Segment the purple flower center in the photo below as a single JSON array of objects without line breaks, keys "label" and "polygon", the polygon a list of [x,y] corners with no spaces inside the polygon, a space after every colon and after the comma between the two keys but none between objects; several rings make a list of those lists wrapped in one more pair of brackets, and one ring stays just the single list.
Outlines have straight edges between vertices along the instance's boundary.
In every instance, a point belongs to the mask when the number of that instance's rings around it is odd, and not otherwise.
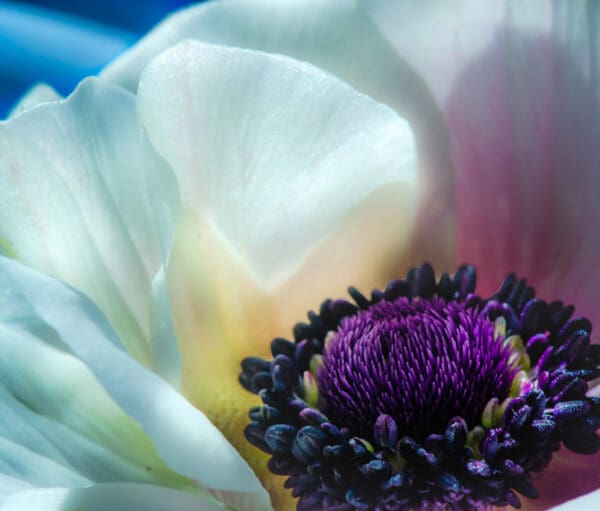
[{"label": "purple flower center", "polygon": [[438,280],[431,266],[425,263],[367,297],[354,288],[348,288],[352,301],[326,299],[317,310],[308,312],[308,323],[297,323],[293,329],[294,341],[276,337],[271,343],[272,360],[249,356],[241,362],[240,384],[261,397],[262,405],[251,408],[245,434],[248,441],[270,455],[268,467],[273,473],[288,476],[285,485],[297,499],[296,511],[410,511],[416,509],[470,511],[506,506],[521,507],[519,494],[532,499],[538,496],[532,477],[545,468],[561,445],[577,453],[590,454],[600,451],[600,397],[588,395],[588,382],[600,377],[600,345],[591,343],[591,323],[583,317],[572,317],[574,308],[557,301],[548,303],[538,298],[524,280],[508,275],[494,295],[487,298],[475,294],[476,274],[473,267],[463,266],[452,276],[443,273]]},{"label": "purple flower center", "polygon": [[354,432],[371,441],[375,421],[382,413],[391,416],[397,423],[399,436],[409,435],[421,441],[431,433],[443,433],[452,417],[461,416],[471,428],[479,423],[484,407],[492,398],[505,399],[517,370],[509,363],[512,350],[503,344],[504,338],[494,336],[494,323],[477,308],[466,308],[461,302],[447,302],[440,298],[411,300],[402,296],[393,302],[383,301],[342,321],[335,335],[328,341],[323,356],[323,365],[316,374],[323,409],[332,420],[352,428]]}]

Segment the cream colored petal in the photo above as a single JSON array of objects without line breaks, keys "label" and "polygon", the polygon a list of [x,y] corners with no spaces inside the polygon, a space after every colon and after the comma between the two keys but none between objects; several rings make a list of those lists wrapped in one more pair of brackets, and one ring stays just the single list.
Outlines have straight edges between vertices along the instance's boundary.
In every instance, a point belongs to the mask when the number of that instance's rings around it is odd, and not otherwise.
[{"label": "cream colored petal", "polygon": [[248,268],[259,284],[268,289],[284,281],[292,275],[310,249],[330,234],[341,220],[376,189],[394,183],[402,184],[408,193],[399,199],[405,221],[398,227],[397,240],[401,244],[411,232],[415,203],[410,198],[418,189],[414,138],[408,124],[390,110],[317,69],[287,58],[188,41],[158,57],[146,70],[140,87],[138,107],[143,124],[155,149],[172,167],[178,180],[183,208],[197,212],[213,225]]}]

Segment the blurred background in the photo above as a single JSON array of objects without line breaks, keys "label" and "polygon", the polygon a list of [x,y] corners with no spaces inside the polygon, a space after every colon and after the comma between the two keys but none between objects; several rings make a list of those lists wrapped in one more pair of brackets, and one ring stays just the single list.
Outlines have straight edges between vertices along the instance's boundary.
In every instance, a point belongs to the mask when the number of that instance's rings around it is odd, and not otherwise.
[{"label": "blurred background", "polygon": [[45,81],[63,95],[69,94],[83,77],[96,73],[113,58],[135,42],[171,11],[196,2],[189,0],[46,0],[0,1],[0,119],[5,118],[13,103],[34,84]]}]

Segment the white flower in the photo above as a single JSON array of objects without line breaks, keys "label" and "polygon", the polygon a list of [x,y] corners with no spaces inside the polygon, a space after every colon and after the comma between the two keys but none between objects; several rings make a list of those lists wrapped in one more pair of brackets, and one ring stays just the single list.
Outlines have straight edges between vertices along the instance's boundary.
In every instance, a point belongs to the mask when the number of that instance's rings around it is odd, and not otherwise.
[{"label": "white flower", "polygon": [[[467,1],[455,14],[456,26],[444,31],[444,1],[422,11],[410,3],[340,0],[227,0],[203,4],[173,15],[96,78],[84,81],[67,101],[42,86],[25,98],[8,122],[0,124],[0,243],[7,258],[0,260],[0,373],[7,419],[0,426],[0,488],[4,509],[219,509],[224,504],[243,511],[269,509],[269,497],[246,461],[268,490],[276,510],[292,509],[279,478],[267,475],[264,458],[240,437],[252,399],[237,383],[238,362],[246,355],[263,355],[272,336],[287,335],[292,325],[325,297],[341,296],[349,283],[367,289],[379,286],[422,258],[434,262],[439,270],[451,269],[456,255],[476,258],[486,283],[513,269],[492,265],[477,240],[494,239],[494,228],[480,235],[468,229],[490,213],[476,192],[489,192],[503,160],[486,145],[485,128],[496,119],[475,108],[463,117],[446,106],[467,103],[473,89],[485,104],[492,86],[459,88],[458,104],[447,101],[460,73],[480,58],[498,27],[527,34],[547,32],[550,22],[534,23],[535,16],[503,16],[499,9],[486,18]],[[526,151],[514,168],[524,188],[533,194],[539,185],[525,173],[545,158]],[[491,159],[492,174],[478,173],[469,158],[469,140],[481,135],[482,160]],[[569,300],[582,300],[587,315],[597,284],[579,281],[581,291],[567,290]],[[480,31],[470,32],[457,59],[454,46],[472,12],[475,21],[487,20]],[[527,211],[518,193],[507,193],[501,181],[503,213]],[[565,142],[556,150],[563,163],[580,164]],[[536,258],[520,258],[515,263],[523,272],[538,270]],[[596,238],[588,235],[578,263],[587,263]],[[580,40],[580,30],[559,31],[558,42]],[[569,233],[582,217],[566,215],[560,233]],[[544,291],[555,293],[560,279],[540,281]],[[522,45],[508,53],[518,62],[519,48],[529,48],[526,38],[514,38]],[[568,474],[589,473],[589,462],[580,467],[569,465]],[[577,108],[559,110],[573,126]],[[584,190],[597,190],[594,179],[577,181]],[[454,188],[466,180],[481,179],[476,188]],[[527,138],[533,124],[515,123]],[[514,229],[526,241],[532,228]],[[420,163],[411,131],[405,117],[416,133]],[[570,179],[559,172],[556,187]],[[395,31],[399,19],[408,25]]]},{"label": "white flower", "polygon": [[[1,427],[2,509],[218,509],[224,504],[244,511],[269,509],[269,497],[244,459],[224,438],[220,429],[256,468],[259,455],[240,438],[252,397],[237,384],[238,362],[276,334],[285,335],[291,323],[325,293],[339,292],[349,282],[384,282],[405,252],[415,219],[420,181],[411,129],[399,115],[318,68],[286,57],[186,40],[158,56],[145,66],[137,96],[103,79],[86,79],[68,99],[60,100],[46,89],[36,89],[0,128],[0,238],[5,257],[0,260],[0,311],[4,421]],[[377,231],[363,228],[376,221],[383,227]]]}]

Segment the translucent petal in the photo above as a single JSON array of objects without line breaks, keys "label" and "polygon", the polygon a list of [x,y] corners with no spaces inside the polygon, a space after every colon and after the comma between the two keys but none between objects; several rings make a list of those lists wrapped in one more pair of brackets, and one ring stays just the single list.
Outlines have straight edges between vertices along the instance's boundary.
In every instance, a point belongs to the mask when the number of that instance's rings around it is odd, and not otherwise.
[{"label": "translucent petal", "polygon": [[[38,486],[81,486],[88,483],[116,480],[159,483],[179,487],[192,485],[183,478],[171,472],[157,455],[152,442],[135,421],[126,416],[114,403],[87,368],[73,356],[45,343],[42,339],[23,330],[25,318],[21,317],[19,326],[12,322],[13,312],[4,311],[1,315],[0,336],[0,412],[3,418],[0,428],[0,437],[2,441],[1,472]],[[30,322],[29,328],[34,330],[34,324]]]},{"label": "translucent petal", "polygon": [[173,510],[182,511],[219,511],[223,509],[221,505],[213,504],[202,498],[189,493],[167,488],[142,484],[120,483],[105,483],[81,488],[53,488],[33,489],[15,494],[0,503],[0,511],[70,511],[82,509],[89,511],[169,511]]},{"label": "translucent petal", "polygon": [[117,87],[91,79],[82,83],[74,94],[64,101],[46,103],[0,124],[0,245],[6,254],[65,281],[89,295],[106,315],[131,354],[146,365],[152,365],[150,334],[151,283],[160,267],[161,257],[145,186],[147,175],[160,172],[161,164],[152,152],[146,150],[136,115],[133,96]]},{"label": "translucent petal", "polygon": [[108,66],[101,75],[132,90],[136,91],[142,70],[159,53],[186,38],[193,38],[206,42],[287,55],[299,60],[308,62],[339,77],[357,89],[390,106],[407,119],[415,131],[420,158],[421,177],[419,223],[421,227],[415,235],[411,254],[397,264],[402,267],[427,259],[442,271],[449,270],[454,263],[453,222],[453,178],[447,133],[439,110],[421,78],[393,49],[363,9],[364,3],[354,0],[231,0],[220,2],[206,2],[173,14],[132,48]]},{"label": "translucent petal", "polygon": [[594,270],[600,245],[600,232],[596,226],[600,204],[600,157],[596,148],[600,134],[600,72],[599,43],[600,5],[595,2],[550,2],[543,0],[483,3],[475,0],[400,3],[371,0],[366,3],[372,15],[399,53],[421,72],[445,114],[450,131],[456,172],[458,259],[477,264],[479,285],[482,292],[492,292],[507,272],[513,271],[528,279],[543,297],[550,300],[558,299],[575,304],[578,314],[588,316],[596,325],[600,320],[597,304],[600,274]]},{"label": "translucent petal", "polygon": [[[384,0],[362,0],[362,6],[400,56],[412,65],[426,81],[439,103],[443,105],[455,84],[459,74],[468,63],[481,57],[487,46],[492,42],[496,30],[501,24],[506,12],[511,8],[504,2],[481,3],[476,0],[461,0],[450,2],[443,0],[432,0],[425,2],[414,0],[399,2]],[[530,18],[530,14],[537,9],[538,18],[545,19],[545,13],[540,2],[515,2],[524,18]],[[537,3],[536,7],[528,9],[527,5]]]},{"label": "translucent petal", "polygon": [[[128,416],[137,421],[153,442],[160,456],[170,468],[208,488],[231,491],[237,499],[241,495],[253,504],[268,509],[268,497],[245,462],[201,412],[196,409],[168,384],[142,366],[116,345],[114,340],[115,334],[104,317],[88,298],[63,284],[35,272],[9,259],[1,258],[0,264],[1,313],[6,326],[33,334],[40,329],[40,323],[55,332],[55,339],[51,339],[49,345],[72,354],[84,363],[117,406]],[[124,437],[100,430],[114,441],[128,442]],[[36,364],[32,361],[29,366],[22,365],[20,370],[34,372]],[[123,448],[124,453],[134,455],[135,444]],[[94,413],[102,412],[102,407],[91,413],[86,419],[92,422]],[[55,413],[70,410],[56,405]],[[50,365],[48,370],[57,373],[58,369]],[[47,389],[49,396],[59,395]],[[87,405],[96,410],[96,403]]]},{"label": "translucent petal", "polygon": [[[172,167],[178,180],[183,208],[197,212],[206,217],[246,264],[259,283],[269,288],[287,279],[295,270],[309,249],[329,235],[340,221],[375,190],[391,183],[402,183],[410,193],[405,196],[404,237],[410,230],[412,212],[415,206],[409,199],[417,188],[417,170],[413,135],[406,122],[392,112],[317,69],[286,58],[188,41],[161,55],[146,69],[139,92],[139,109],[142,122],[155,149]],[[398,242],[402,243],[403,232],[398,232]]]}]

